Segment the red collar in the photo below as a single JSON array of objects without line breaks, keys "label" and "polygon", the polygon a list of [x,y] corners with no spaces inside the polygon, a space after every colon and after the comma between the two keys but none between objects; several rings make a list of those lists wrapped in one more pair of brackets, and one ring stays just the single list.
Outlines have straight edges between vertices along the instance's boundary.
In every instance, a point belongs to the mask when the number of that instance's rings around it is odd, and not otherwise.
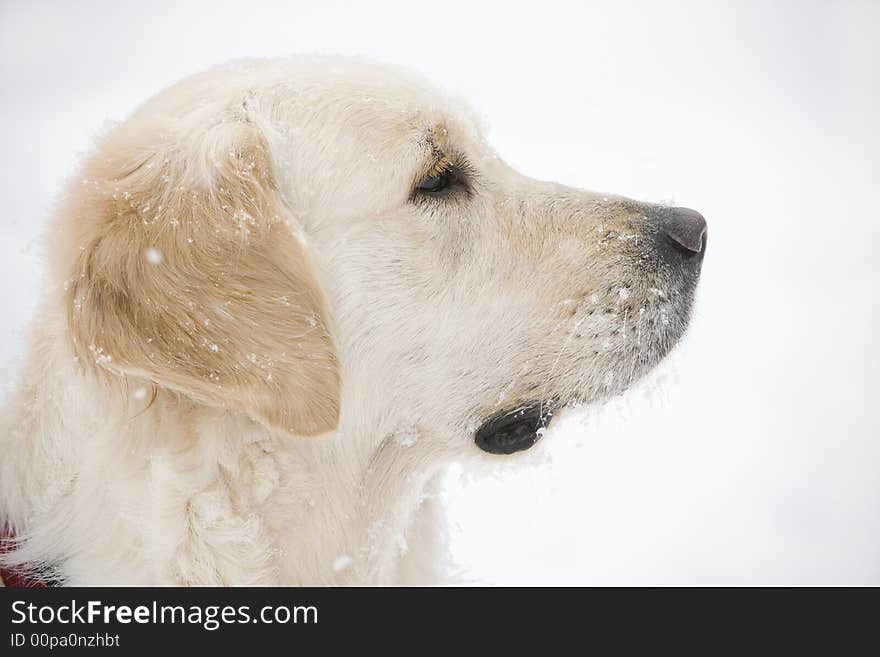
[{"label": "red collar", "polygon": [[[39,578],[29,573],[26,568],[21,567],[15,568],[7,568],[0,566],[0,578],[6,587],[23,588],[43,588],[47,586],[45,582]],[[14,543],[14,534],[6,528],[0,527],[0,555],[7,553],[11,551]]]}]

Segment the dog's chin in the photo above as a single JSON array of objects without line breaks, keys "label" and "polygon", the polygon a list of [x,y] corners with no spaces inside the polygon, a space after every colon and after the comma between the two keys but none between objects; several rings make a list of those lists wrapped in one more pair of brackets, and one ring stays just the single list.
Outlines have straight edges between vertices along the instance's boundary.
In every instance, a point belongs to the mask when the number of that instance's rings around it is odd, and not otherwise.
[{"label": "dog's chin", "polygon": [[681,337],[683,330],[651,342],[643,342],[639,350],[610,354],[605,370],[614,374],[570,394],[566,397],[525,403],[493,414],[480,424],[474,435],[475,444],[484,452],[497,455],[508,455],[530,449],[542,438],[553,417],[565,408],[586,406],[601,403],[624,393],[657,366],[668,354]]},{"label": "dog's chin", "polygon": [[482,450],[490,454],[507,455],[529,449],[538,442],[553,417],[555,407],[552,402],[533,402],[500,412],[487,419],[475,432],[475,443]]},{"label": "dog's chin", "polygon": [[[628,327],[624,325],[619,332],[626,341],[604,352],[584,351],[572,355],[572,369],[586,371],[598,369],[607,375],[585,382],[579,379],[578,386],[559,385],[567,394],[553,396],[548,400],[529,402],[495,413],[482,422],[474,435],[475,445],[489,454],[508,455],[530,449],[541,439],[554,415],[565,407],[578,407],[600,403],[624,393],[659,364],[683,337],[689,324],[694,293],[699,274],[698,266],[688,280],[676,282],[666,287],[669,291],[666,311],[657,313],[652,321],[650,335],[640,335],[638,325]],[[567,377],[560,373],[560,379],[571,379],[570,373]],[[628,329],[632,335],[625,335]]]}]

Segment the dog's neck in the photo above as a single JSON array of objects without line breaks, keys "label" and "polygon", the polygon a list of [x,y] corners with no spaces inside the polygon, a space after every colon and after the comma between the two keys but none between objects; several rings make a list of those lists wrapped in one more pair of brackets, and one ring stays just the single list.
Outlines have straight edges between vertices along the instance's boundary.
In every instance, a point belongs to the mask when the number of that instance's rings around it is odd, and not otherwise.
[{"label": "dog's neck", "polygon": [[[444,462],[405,430],[404,435],[380,428],[383,423],[341,423],[337,432],[312,439],[274,434],[244,415],[201,405],[162,390],[153,401],[149,383],[121,377],[97,378],[75,360],[62,331],[51,331],[51,320],[38,329],[32,353],[31,380],[25,381],[9,419],[28,434],[28,441],[12,441],[6,448],[44,454],[7,460],[21,465],[19,472],[0,472],[11,486],[30,477],[36,491],[4,510],[20,533],[36,532],[23,555],[61,564],[61,574],[73,583],[309,584],[390,583],[399,582],[407,544],[426,540],[411,526],[430,483]],[[67,534],[53,545],[40,541],[41,526],[60,523]],[[104,533],[96,544],[94,533]]]}]

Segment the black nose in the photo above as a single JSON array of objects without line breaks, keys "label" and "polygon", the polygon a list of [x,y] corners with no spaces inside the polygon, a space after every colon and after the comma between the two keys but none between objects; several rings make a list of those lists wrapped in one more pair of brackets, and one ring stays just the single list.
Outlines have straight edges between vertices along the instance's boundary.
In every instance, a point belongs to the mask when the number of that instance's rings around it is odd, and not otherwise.
[{"label": "black nose", "polygon": [[701,214],[691,209],[675,207],[676,208],[662,208],[660,222],[660,228],[663,234],[671,240],[672,244],[686,255],[699,254],[704,253],[706,247],[707,223]]}]

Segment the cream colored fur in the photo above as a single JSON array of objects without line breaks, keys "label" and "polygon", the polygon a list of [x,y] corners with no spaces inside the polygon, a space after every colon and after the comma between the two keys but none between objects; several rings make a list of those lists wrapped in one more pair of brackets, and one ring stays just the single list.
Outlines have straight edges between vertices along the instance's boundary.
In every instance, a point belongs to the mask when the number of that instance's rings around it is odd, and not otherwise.
[{"label": "cream colored fur", "polygon": [[[487,416],[536,398],[566,405],[593,401],[619,392],[666,353],[685,328],[691,291],[677,288],[666,271],[638,268],[651,228],[647,205],[530,180],[511,170],[487,147],[471,114],[419,80],[351,58],[302,57],[289,60],[237,62],[185,80],[149,101],[136,114],[101,138],[60,205],[50,229],[50,285],[30,329],[31,341],[16,393],[6,404],[0,438],[0,516],[18,536],[17,551],[5,558],[70,584],[256,585],[432,583],[449,582],[436,496],[437,480],[451,460],[493,461],[474,446],[473,431]],[[467,160],[470,192],[445,201],[413,199],[413,186],[445,157]]]}]

